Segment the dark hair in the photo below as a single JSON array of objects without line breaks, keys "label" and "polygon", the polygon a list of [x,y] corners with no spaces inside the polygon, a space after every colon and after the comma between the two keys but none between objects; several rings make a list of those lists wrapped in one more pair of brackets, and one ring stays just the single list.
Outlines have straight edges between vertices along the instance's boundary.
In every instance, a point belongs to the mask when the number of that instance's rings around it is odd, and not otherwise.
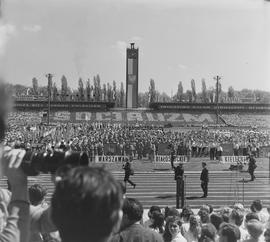
[{"label": "dark hair", "polygon": [[236,241],[240,239],[240,232],[239,228],[235,225],[234,224],[226,223],[225,222],[220,225],[220,229],[219,231],[220,235],[221,235],[227,238],[227,241],[234,242],[238,242]]},{"label": "dark hair", "polygon": [[243,212],[238,209],[233,209],[231,212],[230,216],[232,220],[233,219],[235,222],[235,223],[237,226],[241,226],[242,222],[243,222],[244,216]]},{"label": "dark hair", "polygon": [[30,186],[28,190],[29,194],[29,199],[31,204],[35,206],[39,205],[44,199],[47,194],[47,190],[42,185],[38,184],[33,184],[35,185]]},{"label": "dark hair", "polygon": [[200,242],[208,242],[215,241],[215,239],[217,231],[215,227],[210,223],[202,225],[201,230],[201,235],[199,239]]},{"label": "dark hair", "polygon": [[55,191],[52,197],[52,219],[59,231],[61,237],[63,241],[98,241],[109,236],[119,219],[119,213],[122,203],[122,193],[118,182],[114,178],[111,173],[100,167],[77,167],[69,170],[68,172],[56,185]]},{"label": "dark hair", "polygon": [[159,206],[156,206],[154,205],[150,207],[149,212],[152,213],[155,211],[161,212],[161,210]]},{"label": "dark hair", "polygon": [[187,218],[185,219],[189,221],[190,217],[190,216],[194,214],[192,210],[188,207],[184,207],[180,215],[182,217]]},{"label": "dark hair", "polygon": [[210,215],[213,211],[213,206],[209,204],[205,204],[209,207],[209,213]]},{"label": "dark hair", "polygon": [[255,219],[259,221],[259,218],[257,214],[252,212],[247,214],[246,213],[245,220],[246,223],[249,221],[253,219]]},{"label": "dark hair", "polygon": [[210,215],[210,222],[215,226],[216,230],[218,230],[220,225],[223,221],[223,219],[221,215],[219,214],[214,213]]},{"label": "dark hair", "polygon": [[170,216],[180,216],[180,213],[179,212],[176,208],[172,207],[167,207],[169,206],[165,207],[165,219]]},{"label": "dark hair", "polygon": [[131,221],[140,221],[142,219],[143,213],[143,207],[142,205],[137,199],[133,198],[127,198],[124,200],[123,209],[123,214],[128,216],[126,217]]},{"label": "dark hair", "polygon": [[251,207],[250,207],[252,212],[261,211],[263,206],[262,207],[262,203],[261,200],[254,200],[251,205]]},{"label": "dark hair", "polygon": [[158,229],[160,234],[164,232],[164,224],[165,220],[164,216],[161,212],[155,211],[152,214],[153,223],[154,224],[150,225],[150,228]]}]

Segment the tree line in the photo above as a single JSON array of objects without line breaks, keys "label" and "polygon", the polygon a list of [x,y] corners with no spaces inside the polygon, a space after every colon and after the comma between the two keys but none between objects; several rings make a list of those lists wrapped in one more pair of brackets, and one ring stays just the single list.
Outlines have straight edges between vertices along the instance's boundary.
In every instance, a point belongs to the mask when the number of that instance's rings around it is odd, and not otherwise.
[{"label": "tree line", "polygon": [[[39,99],[47,99],[49,94],[52,101],[102,101],[115,102],[115,107],[125,107],[126,94],[123,82],[120,83],[120,87],[117,88],[116,81],[101,84],[99,73],[91,79],[84,80],[81,78],[78,79],[78,87],[73,90],[69,87],[67,78],[63,75],[60,80],[60,89],[55,82],[50,82],[45,86],[39,86],[38,79],[34,77],[32,80],[32,86],[30,87],[18,84],[17,85],[7,84],[8,89],[12,92],[15,98],[30,98],[38,100]],[[240,91],[236,91],[231,85],[227,91],[222,90],[221,82],[219,82],[217,87],[207,87],[205,79],[202,78],[200,91],[197,90],[195,80],[191,78],[190,85],[190,89],[184,90],[182,81],[179,81],[176,92],[169,95],[164,92],[159,92],[156,88],[154,79],[150,79],[149,86],[149,91],[138,93],[138,107],[146,107],[153,102],[198,102],[203,103],[224,102],[256,102],[269,103],[270,97],[270,93],[265,91],[244,89]]]}]

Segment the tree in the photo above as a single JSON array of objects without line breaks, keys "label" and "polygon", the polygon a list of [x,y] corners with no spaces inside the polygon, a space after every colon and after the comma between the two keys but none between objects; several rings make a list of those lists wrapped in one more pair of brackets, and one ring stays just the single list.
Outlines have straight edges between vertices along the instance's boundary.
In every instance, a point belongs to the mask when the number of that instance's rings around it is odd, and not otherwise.
[{"label": "tree", "polygon": [[125,102],[125,99],[124,101],[125,95],[124,86],[123,82],[121,82],[120,95],[120,100],[119,104],[120,102],[120,107],[124,107],[125,105],[124,106]]},{"label": "tree", "polygon": [[107,83],[107,98],[110,103],[112,100],[112,88],[110,84],[111,83]]},{"label": "tree", "polygon": [[115,80],[113,80],[113,84],[112,95],[112,99],[115,103],[116,99],[116,84]]},{"label": "tree", "polygon": [[195,85],[195,81],[193,78],[191,81],[192,98],[192,99],[195,103],[197,99],[196,89]]},{"label": "tree", "polygon": [[144,92],[146,93],[138,93],[138,106],[141,107],[146,107],[148,106],[149,96],[149,92]]},{"label": "tree", "polygon": [[227,93],[228,98],[230,101],[234,100],[235,93],[233,87],[231,86],[229,86],[228,91],[228,95]]},{"label": "tree", "polygon": [[207,90],[206,86],[205,79],[202,79],[202,99],[203,103],[206,103],[207,101]]},{"label": "tree", "polygon": [[90,79],[88,79],[86,83],[86,99],[87,101],[91,101],[91,92]]},{"label": "tree", "polygon": [[61,99],[62,101],[66,101],[67,100],[68,90],[67,78],[66,78],[64,74],[61,78]]},{"label": "tree", "polygon": [[105,82],[103,85],[103,100],[105,101],[109,100],[106,98],[108,98],[107,95],[107,90]]},{"label": "tree", "polygon": [[181,80],[178,84],[178,88],[176,97],[177,101],[182,102],[183,96],[183,88]]},{"label": "tree", "polygon": [[84,86],[82,78],[79,78],[78,83],[78,93],[79,97],[78,95],[78,100],[83,101],[84,99]]},{"label": "tree", "polygon": [[101,83],[99,74],[97,74],[96,79],[96,89],[97,101],[100,101],[101,99]]},{"label": "tree", "polygon": [[155,83],[154,79],[150,79],[149,95],[149,103],[155,102],[156,100],[156,96]]},{"label": "tree", "polygon": [[97,81],[96,76],[94,76],[93,81],[94,84],[93,89],[93,97],[94,101],[97,101],[98,99],[98,92]]},{"label": "tree", "polygon": [[55,82],[53,83],[52,94],[52,99],[53,101],[57,101],[58,99],[58,90]]},{"label": "tree", "polygon": [[187,97],[189,102],[192,102],[193,100],[193,98],[192,91],[188,90],[186,92]]},{"label": "tree", "polygon": [[38,82],[37,78],[34,77],[32,80],[32,83],[33,95],[38,95]]}]

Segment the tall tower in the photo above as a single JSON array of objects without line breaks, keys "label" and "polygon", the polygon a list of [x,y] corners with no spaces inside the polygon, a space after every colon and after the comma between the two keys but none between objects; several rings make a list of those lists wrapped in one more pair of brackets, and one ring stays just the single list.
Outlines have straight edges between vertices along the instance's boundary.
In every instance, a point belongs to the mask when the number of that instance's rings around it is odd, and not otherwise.
[{"label": "tall tower", "polygon": [[134,43],[131,43],[131,47],[127,48],[126,63],[126,107],[129,108],[137,108],[138,106],[138,61],[139,57],[138,48],[136,50],[134,47]]}]

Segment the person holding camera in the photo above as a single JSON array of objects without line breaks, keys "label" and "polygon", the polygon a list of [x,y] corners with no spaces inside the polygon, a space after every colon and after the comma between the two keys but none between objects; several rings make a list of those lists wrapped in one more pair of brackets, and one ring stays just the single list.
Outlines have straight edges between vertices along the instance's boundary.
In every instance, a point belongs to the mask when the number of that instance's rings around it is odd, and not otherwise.
[{"label": "person holding camera", "polygon": [[130,178],[131,175],[134,175],[134,171],[131,167],[131,163],[127,160],[125,163],[124,165],[123,163],[122,169],[126,170],[125,171],[125,175],[124,178],[125,186],[126,188],[126,184],[127,182],[132,185],[135,190],[136,184],[131,181]]},{"label": "person holding camera", "polygon": [[[1,201],[1,206],[6,213],[6,218],[0,232],[0,241],[3,242],[27,242],[29,238],[30,224],[30,219],[29,212],[30,206],[28,194],[27,183],[27,177],[20,167],[22,161],[26,151],[19,149],[12,149],[9,147],[5,146],[1,142],[0,147],[0,169],[1,177],[6,176],[8,180],[11,191],[11,197],[7,196],[9,201]],[[0,139],[2,142],[5,137],[6,123],[7,113],[9,110],[10,104],[4,85],[0,79]],[[1,193],[8,193],[3,189],[1,189]]]}]

